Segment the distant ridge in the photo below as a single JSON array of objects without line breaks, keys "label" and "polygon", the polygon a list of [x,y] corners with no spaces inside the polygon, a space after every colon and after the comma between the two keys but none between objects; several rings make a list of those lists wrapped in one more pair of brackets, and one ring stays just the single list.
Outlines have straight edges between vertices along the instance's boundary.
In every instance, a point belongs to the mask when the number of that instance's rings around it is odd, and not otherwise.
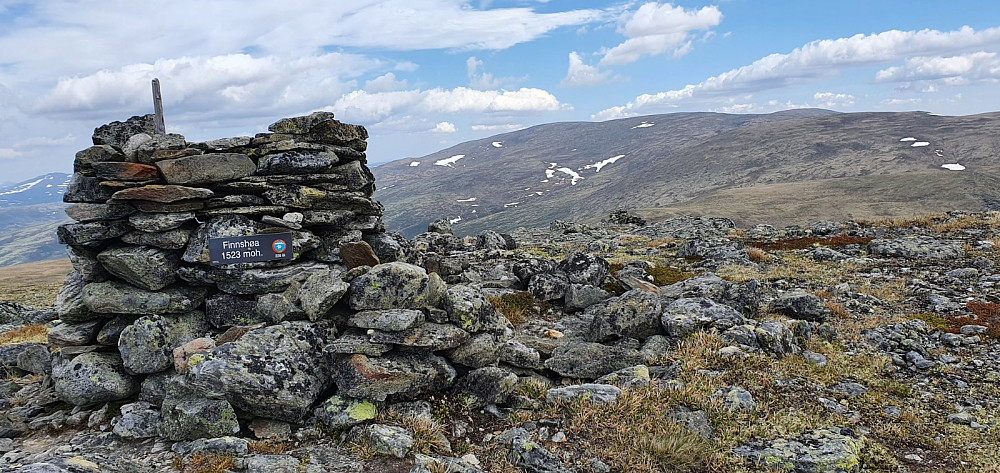
[{"label": "distant ridge", "polygon": [[0,187],[0,208],[24,205],[30,205],[62,202],[62,196],[68,186],[71,175],[64,173],[49,173],[14,184]]},{"label": "distant ridge", "polygon": [[729,217],[742,222],[763,222],[777,225],[802,224],[821,219],[902,217],[951,210],[993,210],[1000,201],[1000,162],[1000,113],[952,117],[919,112],[878,112],[842,113],[819,109],[800,109],[760,115],[699,112],[644,116],[601,122],[570,122],[546,124],[460,144],[423,157],[398,160],[373,168],[378,189],[375,195],[386,207],[385,218],[388,229],[410,236],[425,230],[428,221],[448,217],[459,234],[473,234],[485,229],[503,230],[546,225],[555,219],[591,222],[606,216],[614,208],[625,207],[652,219],[687,214],[709,214]]}]

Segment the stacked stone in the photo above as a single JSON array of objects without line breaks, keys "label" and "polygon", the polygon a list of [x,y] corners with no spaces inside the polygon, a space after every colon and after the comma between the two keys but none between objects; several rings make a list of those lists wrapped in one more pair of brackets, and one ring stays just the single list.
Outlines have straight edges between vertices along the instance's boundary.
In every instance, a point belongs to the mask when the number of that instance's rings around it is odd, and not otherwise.
[{"label": "stacked stone", "polygon": [[[512,325],[478,291],[458,284],[449,288],[437,275],[396,260],[403,254],[399,244],[383,231],[380,204],[371,199],[375,179],[365,164],[366,129],[334,120],[331,112],[280,120],[258,136],[189,143],[180,135],[154,135],[151,115],[98,127],[93,146],[77,154],[73,181],[65,196],[68,214],[78,222],[59,227],[60,241],[68,245],[74,268],[56,301],[61,324],[50,331],[50,344],[61,349],[53,361],[52,376],[57,394],[64,401],[80,406],[137,398],[137,402],[124,406],[114,431],[131,438],[162,436],[176,440],[229,435],[241,429],[239,420],[260,417],[298,423],[313,417],[333,428],[345,428],[374,416],[374,406],[385,401],[410,399],[454,385],[460,370],[475,370],[466,377],[476,386],[491,382],[508,394],[517,376],[495,368],[502,348],[514,334]],[[208,239],[263,234],[292,233],[292,260],[210,265]],[[334,397],[320,399],[335,385]]]}]

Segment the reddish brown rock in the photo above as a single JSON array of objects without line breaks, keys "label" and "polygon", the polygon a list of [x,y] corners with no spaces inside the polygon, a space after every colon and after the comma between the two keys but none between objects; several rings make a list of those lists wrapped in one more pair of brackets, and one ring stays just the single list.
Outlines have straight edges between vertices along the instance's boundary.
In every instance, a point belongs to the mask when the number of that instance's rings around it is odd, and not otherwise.
[{"label": "reddish brown rock", "polygon": [[98,178],[105,180],[140,181],[153,180],[158,178],[158,173],[156,167],[143,164],[127,162],[99,162],[91,164]]},{"label": "reddish brown rock", "polygon": [[141,187],[124,189],[114,193],[112,196],[112,200],[120,201],[125,200],[140,200],[164,203],[171,203],[184,200],[205,198],[210,197],[215,194],[211,190],[177,185],[149,185]]},{"label": "reddish brown rock", "polygon": [[369,244],[363,241],[343,243],[340,247],[340,255],[343,262],[349,269],[361,266],[374,266],[380,264],[380,259],[375,254],[373,250]]}]

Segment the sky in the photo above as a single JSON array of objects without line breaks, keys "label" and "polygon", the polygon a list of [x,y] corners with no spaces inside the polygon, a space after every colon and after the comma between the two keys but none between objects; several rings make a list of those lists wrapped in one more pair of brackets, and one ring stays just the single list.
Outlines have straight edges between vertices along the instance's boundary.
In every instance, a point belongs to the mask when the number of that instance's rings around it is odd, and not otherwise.
[{"label": "sky", "polygon": [[570,0],[311,0],[291,1],[233,0],[78,0],[0,1],[0,182],[12,183],[50,172],[71,172],[74,153],[89,146],[95,126],[152,112],[150,80],[160,78],[167,130],[195,141],[260,133],[279,118],[330,110],[342,121],[366,126],[370,133],[368,157],[371,165],[430,153],[461,143],[542,123],[603,120],[682,111],[765,113],[814,106],[844,112],[921,110],[948,116],[1000,111],[1000,1],[863,0],[812,1],[744,0],[653,2]]}]

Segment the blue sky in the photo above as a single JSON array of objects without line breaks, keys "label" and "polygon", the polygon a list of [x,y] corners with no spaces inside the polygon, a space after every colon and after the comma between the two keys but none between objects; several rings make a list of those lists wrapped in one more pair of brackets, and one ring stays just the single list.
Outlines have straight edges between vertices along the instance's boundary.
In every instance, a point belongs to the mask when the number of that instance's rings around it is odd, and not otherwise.
[{"label": "blue sky", "polygon": [[343,120],[368,126],[370,163],[420,156],[458,143],[540,123],[600,120],[677,111],[764,113],[799,107],[819,107],[848,112],[922,110],[952,116],[1000,110],[1000,2],[727,0],[716,2],[630,2],[499,0],[271,1],[237,0],[198,2],[184,0],[38,1],[0,0],[0,167],[0,181],[14,182],[52,171],[71,172],[73,153],[88,146],[91,131],[98,125],[151,111],[149,79],[161,78],[168,129],[194,141],[261,132],[278,118],[327,109]]}]

